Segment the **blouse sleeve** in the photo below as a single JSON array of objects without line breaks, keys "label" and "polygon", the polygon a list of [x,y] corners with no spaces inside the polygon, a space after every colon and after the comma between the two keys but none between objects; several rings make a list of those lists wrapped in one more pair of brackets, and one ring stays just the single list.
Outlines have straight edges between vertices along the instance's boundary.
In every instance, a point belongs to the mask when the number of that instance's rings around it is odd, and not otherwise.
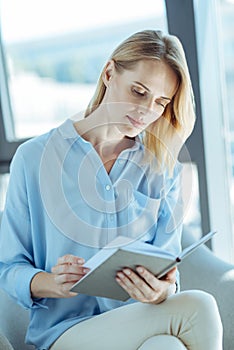
[{"label": "blouse sleeve", "polygon": [[25,172],[25,165],[22,153],[19,147],[10,166],[10,179],[7,192],[5,208],[3,213],[0,232],[0,287],[3,289],[22,306],[26,308],[31,308],[46,307],[38,300],[33,300],[31,296],[30,285],[33,276],[42,270],[35,268],[33,260],[33,249],[31,231],[30,215],[27,194],[27,188]]}]

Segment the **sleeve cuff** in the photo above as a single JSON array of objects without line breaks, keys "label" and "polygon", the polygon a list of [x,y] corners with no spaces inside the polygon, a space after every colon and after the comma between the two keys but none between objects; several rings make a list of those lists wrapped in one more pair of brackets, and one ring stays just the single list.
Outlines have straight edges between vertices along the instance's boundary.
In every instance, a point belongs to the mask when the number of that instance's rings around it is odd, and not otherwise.
[{"label": "sleeve cuff", "polygon": [[15,280],[16,282],[16,291],[18,299],[18,303],[25,308],[28,309],[43,308],[48,309],[48,307],[44,305],[46,301],[46,298],[42,299],[36,299],[32,298],[30,288],[31,281],[34,276],[38,273],[43,271],[43,270],[30,267],[25,267],[25,266],[20,268],[16,271],[17,275]]}]

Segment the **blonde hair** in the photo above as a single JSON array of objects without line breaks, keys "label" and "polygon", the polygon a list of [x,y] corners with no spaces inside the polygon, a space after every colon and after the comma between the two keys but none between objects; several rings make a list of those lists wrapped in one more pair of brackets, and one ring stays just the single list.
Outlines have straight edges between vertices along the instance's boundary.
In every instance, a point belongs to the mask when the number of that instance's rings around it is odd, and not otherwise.
[{"label": "blonde hair", "polygon": [[[161,117],[154,122],[143,132],[142,141],[146,148],[155,155],[160,166],[161,170],[167,169],[171,175],[178,157],[179,152],[184,143],[191,133],[193,129],[195,121],[194,99],[189,72],[183,48],[178,38],[172,35],[166,34],[160,31],[152,30],[144,30],[134,34],[121,43],[114,51],[110,58],[114,61],[116,70],[120,73],[124,70],[131,70],[137,62],[144,59],[159,60],[167,64],[175,72],[178,82],[178,87],[171,101],[165,109]],[[99,106],[102,101],[106,91],[106,87],[102,80],[102,76],[106,66],[105,66],[99,78],[95,93],[86,110],[85,117],[86,117]]]}]

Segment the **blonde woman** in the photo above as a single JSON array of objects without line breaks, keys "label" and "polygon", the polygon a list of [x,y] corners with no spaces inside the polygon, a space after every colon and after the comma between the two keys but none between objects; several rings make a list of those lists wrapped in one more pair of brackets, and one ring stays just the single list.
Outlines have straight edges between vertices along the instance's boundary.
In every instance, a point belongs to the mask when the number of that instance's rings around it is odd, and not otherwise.
[{"label": "blonde woman", "polygon": [[142,265],[135,272],[127,267],[116,273],[116,282],[130,295],[127,302],[79,294],[71,292],[71,286],[90,270],[84,263],[118,235],[126,236],[131,241],[140,240],[144,243],[162,247],[173,253],[179,253],[183,215],[180,182],[181,165],[177,161],[178,152],[193,129],[195,118],[191,83],[184,53],[181,44],[176,37],[152,29],[133,34],[117,47],[102,71],[95,94],[86,111],[84,119],[74,121],[69,119],[56,129],[25,143],[18,149],[11,166],[11,175],[0,235],[0,248],[1,266],[0,285],[23,306],[31,309],[31,319],[26,341],[35,345],[37,349],[68,350],[80,349],[85,350],[113,349],[134,350],[161,349],[222,350],[222,327],[217,306],[212,296],[200,291],[179,292],[179,275],[175,267],[160,281]]}]

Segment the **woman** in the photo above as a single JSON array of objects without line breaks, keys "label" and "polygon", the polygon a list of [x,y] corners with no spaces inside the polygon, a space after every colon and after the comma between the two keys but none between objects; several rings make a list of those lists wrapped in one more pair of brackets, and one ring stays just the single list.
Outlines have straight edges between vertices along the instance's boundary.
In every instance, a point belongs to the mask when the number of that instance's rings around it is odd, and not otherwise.
[{"label": "woman", "polygon": [[[75,122],[68,120],[59,127],[44,135],[32,139],[18,148],[11,167],[11,174],[1,231],[1,286],[23,306],[31,309],[31,320],[27,335],[27,342],[34,344],[37,349],[67,350],[116,349],[161,349],[222,350],[222,326],[215,301],[209,294],[196,291],[179,293],[179,277],[175,267],[161,281],[141,265],[135,272],[128,268],[117,272],[116,281],[131,297],[126,303],[115,300],[78,294],[70,291],[73,284],[89,271],[84,262],[119,235],[127,236],[130,241],[138,240],[161,247],[177,254],[180,250],[181,229],[183,217],[180,188],[180,177],[181,167],[177,160],[179,150],[192,131],[195,121],[192,90],[186,61],[181,44],[176,37],[158,31],[146,30],[133,35],[118,46],[103,69],[93,98],[88,107],[84,118]],[[165,335],[173,335],[167,339],[164,345]]]}]

